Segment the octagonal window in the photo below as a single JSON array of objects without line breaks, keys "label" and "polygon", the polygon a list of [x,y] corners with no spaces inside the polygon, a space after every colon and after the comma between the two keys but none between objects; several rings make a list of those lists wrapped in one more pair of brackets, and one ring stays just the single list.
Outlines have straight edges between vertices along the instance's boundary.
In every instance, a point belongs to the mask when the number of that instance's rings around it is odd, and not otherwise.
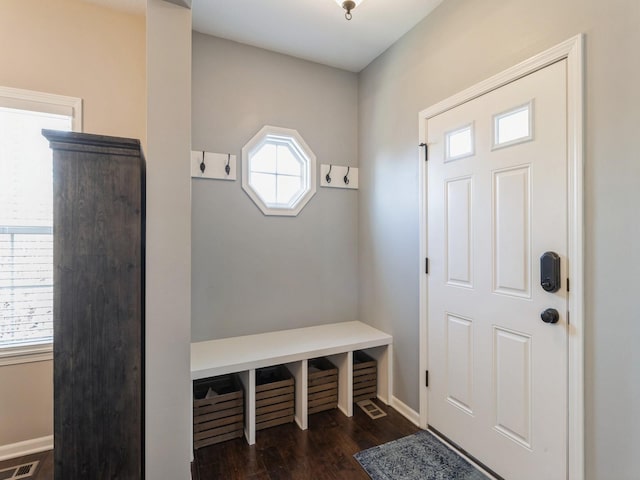
[{"label": "octagonal window", "polygon": [[265,215],[296,216],[316,192],[315,182],[316,157],[296,130],[269,126],[265,126],[242,148],[242,185],[244,190]]}]

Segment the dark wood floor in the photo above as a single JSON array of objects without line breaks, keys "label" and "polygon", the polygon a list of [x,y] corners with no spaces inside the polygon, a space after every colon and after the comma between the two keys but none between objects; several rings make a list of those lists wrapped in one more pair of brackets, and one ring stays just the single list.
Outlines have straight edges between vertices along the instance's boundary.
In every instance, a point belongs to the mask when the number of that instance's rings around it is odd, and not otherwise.
[{"label": "dark wood floor", "polygon": [[29,478],[29,480],[53,480],[53,468],[54,462],[52,450],[46,452],[20,457],[0,462],[0,470],[11,467],[12,466],[25,464],[35,460],[40,460],[40,463],[37,468],[35,476]]},{"label": "dark wood floor", "polygon": [[368,480],[368,476],[353,457],[356,452],[417,432],[419,429],[394,410],[377,402],[388,415],[374,421],[354,405],[354,417],[348,419],[337,409],[309,416],[308,431],[301,431],[296,424],[289,424],[257,432],[256,445],[248,446],[243,438],[203,448],[197,451],[194,466],[194,478],[201,480],[281,480],[285,479],[312,480]]},{"label": "dark wood floor", "polygon": [[[294,423],[257,432],[256,444],[249,447],[244,439],[238,439],[197,450],[194,465],[194,480],[282,480],[286,479],[303,480],[365,480],[370,479],[352,456],[357,452],[416,432],[419,429],[394,410],[377,402],[388,415],[377,420],[372,420],[358,408],[354,406],[354,416],[348,419],[337,409],[309,416],[309,429],[303,432]],[[0,470],[9,466],[21,464],[37,459],[42,461],[33,480],[53,480],[53,451],[46,452],[0,462]]]}]

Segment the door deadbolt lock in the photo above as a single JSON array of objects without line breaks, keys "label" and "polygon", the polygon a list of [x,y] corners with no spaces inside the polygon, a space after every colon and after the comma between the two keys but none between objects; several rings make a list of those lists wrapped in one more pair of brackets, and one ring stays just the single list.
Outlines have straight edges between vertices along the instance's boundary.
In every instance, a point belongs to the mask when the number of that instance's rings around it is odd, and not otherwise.
[{"label": "door deadbolt lock", "polygon": [[547,309],[541,313],[541,317],[542,321],[546,323],[553,324],[557,323],[559,320],[559,314],[557,310],[552,308]]},{"label": "door deadbolt lock", "polygon": [[541,278],[540,283],[542,288],[546,291],[552,293],[558,291],[561,286],[560,257],[557,253],[548,251],[543,254],[540,258],[540,270]]}]

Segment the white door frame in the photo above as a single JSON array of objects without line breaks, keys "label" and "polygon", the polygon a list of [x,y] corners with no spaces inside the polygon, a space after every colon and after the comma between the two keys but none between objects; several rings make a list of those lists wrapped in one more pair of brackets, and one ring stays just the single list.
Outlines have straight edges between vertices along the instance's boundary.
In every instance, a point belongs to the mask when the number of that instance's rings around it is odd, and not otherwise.
[{"label": "white door frame", "polygon": [[[567,88],[568,222],[568,277],[572,280],[568,297],[568,307],[570,314],[568,352],[568,480],[584,480],[584,282],[583,259],[583,70],[583,35],[580,34],[424,110],[419,113],[419,133],[420,143],[426,143],[426,128],[428,119],[514,81],[558,61],[567,59]],[[427,277],[422,270],[419,279],[420,373],[428,370],[428,341]],[[420,265],[427,256],[427,168],[421,150],[419,165],[419,191]],[[419,374],[420,409],[420,426],[425,429],[428,424],[428,402],[423,373]]]}]

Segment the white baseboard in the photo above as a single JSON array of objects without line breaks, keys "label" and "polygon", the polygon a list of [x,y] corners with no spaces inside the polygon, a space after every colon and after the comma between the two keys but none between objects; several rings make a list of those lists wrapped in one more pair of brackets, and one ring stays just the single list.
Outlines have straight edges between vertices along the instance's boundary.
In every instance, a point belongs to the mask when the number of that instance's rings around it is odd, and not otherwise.
[{"label": "white baseboard", "polygon": [[419,427],[419,422],[420,418],[419,413],[414,410],[401,401],[396,397],[392,395],[390,405],[401,414],[411,422],[415,425]]},{"label": "white baseboard", "polygon": [[54,449],[53,448],[53,435],[51,435],[42,437],[15,443],[0,446],[0,461],[2,461]]}]

